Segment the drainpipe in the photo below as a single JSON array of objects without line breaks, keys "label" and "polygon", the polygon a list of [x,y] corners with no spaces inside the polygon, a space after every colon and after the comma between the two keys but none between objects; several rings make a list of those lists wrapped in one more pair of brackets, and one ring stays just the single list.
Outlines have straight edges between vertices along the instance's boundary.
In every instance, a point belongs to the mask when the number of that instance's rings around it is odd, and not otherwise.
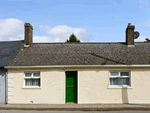
[{"label": "drainpipe", "polygon": [[6,70],[5,83],[5,104],[8,104],[8,70]]}]

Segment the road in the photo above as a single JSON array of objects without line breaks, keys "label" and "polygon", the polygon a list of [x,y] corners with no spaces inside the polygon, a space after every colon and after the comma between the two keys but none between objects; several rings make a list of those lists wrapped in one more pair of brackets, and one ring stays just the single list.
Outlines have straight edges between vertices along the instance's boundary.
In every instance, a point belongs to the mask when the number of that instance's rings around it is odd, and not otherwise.
[{"label": "road", "polygon": [[14,110],[0,110],[0,113],[150,113],[150,111],[35,111],[31,110],[33,111],[28,111]]}]

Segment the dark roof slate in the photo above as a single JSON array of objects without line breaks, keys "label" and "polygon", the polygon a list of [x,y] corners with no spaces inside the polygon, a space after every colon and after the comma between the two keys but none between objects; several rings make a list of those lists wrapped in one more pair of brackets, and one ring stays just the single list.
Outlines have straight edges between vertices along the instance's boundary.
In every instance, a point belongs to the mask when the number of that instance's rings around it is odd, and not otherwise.
[{"label": "dark roof slate", "polygon": [[24,41],[3,41],[1,42],[0,43],[0,67],[7,66],[11,61],[17,54],[23,46],[24,45]]},{"label": "dark roof slate", "polygon": [[135,47],[129,47],[124,43],[82,43],[76,44],[56,43],[47,43],[49,44],[43,43],[35,43],[31,45],[31,46],[27,48],[23,48],[23,50],[19,52],[9,65],[10,66],[30,66],[51,65],[132,65],[130,64],[135,65],[150,64],[150,43],[138,42],[136,44],[135,42]]}]

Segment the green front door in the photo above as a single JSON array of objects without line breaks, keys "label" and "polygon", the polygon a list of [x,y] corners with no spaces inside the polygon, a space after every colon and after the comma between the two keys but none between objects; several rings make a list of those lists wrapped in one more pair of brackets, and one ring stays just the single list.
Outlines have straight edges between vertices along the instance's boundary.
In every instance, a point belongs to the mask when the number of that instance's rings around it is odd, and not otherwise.
[{"label": "green front door", "polygon": [[66,102],[77,102],[77,71],[66,71]]}]

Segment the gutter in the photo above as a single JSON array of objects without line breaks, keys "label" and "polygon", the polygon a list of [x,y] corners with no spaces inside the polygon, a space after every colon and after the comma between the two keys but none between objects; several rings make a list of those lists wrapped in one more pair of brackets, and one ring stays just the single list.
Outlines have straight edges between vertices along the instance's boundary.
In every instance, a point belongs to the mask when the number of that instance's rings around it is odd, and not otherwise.
[{"label": "gutter", "polygon": [[44,65],[46,66],[42,65],[44,66],[5,66],[6,69],[15,68],[64,68],[67,67],[65,68],[74,67],[150,67],[150,65]]}]

